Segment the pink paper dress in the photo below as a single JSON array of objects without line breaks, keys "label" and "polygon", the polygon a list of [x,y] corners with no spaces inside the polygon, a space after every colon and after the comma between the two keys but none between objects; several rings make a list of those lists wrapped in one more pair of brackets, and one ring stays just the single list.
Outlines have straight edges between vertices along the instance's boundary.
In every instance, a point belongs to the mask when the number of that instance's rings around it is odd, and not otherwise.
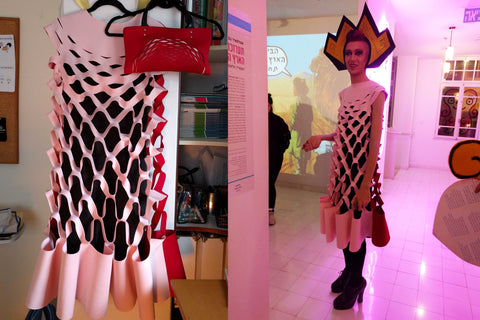
[{"label": "pink paper dress", "polygon": [[[150,222],[152,211],[162,211],[167,197],[162,191],[165,178],[161,168],[164,162],[161,149],[154,146],[155,142],[161,142],[161,131],[165,123],[162,100],[166,92],[161,74],[145,73],[124,74],[124,49],[123,38],[105,36],[105,23],[95,19],[85,10],[58,18],[45,29],[58,54],[50,58],[49,67],[54,71],[49,86],[53,92],[51,101],[53,109],[48,116],[54,128],[51,132],[52,147],[47,152],[53,167],[51,173],[51,188],[47,193],[51,214],[46,232],[49,236],[43,241],[27,299],[29,309],[40,309],[57,296],[57,315],[62,319],[72,319],[75,299],[82,303],[88,316],[97,319],[105,316],[110,293],[119,310],[128,311],[138,302],[141,319],[154,319],[153,302],[169,298],[169,288],[161,239],[151,239],[152,229]],[[140,25],[140,15],[124,23],[112,25],[111,32],[122,32],[123,26]],[[162,26],[158,21],[150,20],[149,25]],[[151,167],[155,167],[155,174],[151,177]]]},{"label": "pink paper dress", "polygon": [[361,185],[366,168],[370,138],[372,104],[381,92],[387,93],[382,86],[372,81],[365,81],[346,88],[339,93],[341,105],[338,111],[338,120],[335,137],[331,165],[330,182],[328,187],[329,195],[320,198],[320,211],[321,233],[326,234],[326,241],[331,243],[336,237],[338,249],[345,249],[350,242],[349,251],[357,252],[365,238],[371,236],[372,219],[371,212],[368,207],[361,212],[354,213],[351,202]]}]

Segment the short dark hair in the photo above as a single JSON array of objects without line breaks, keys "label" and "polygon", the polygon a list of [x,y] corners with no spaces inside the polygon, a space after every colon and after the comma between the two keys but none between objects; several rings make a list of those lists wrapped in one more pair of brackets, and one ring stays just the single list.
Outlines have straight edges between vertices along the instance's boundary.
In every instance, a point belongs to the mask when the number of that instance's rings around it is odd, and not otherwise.
[{"label": "short dark hair", "polygon": [[369,40],[365,35],[363,32],[358,29],[353,29],[348,32],[346,36],[346,40],[344,48],[344,57],[345,55],[345,49],[347,45],[349,42],[358,41],[362,41],[368,44],[369,52],[367,62],[367,66],[370,59],[371,51],[371,45]]},{"label": "short dark hair", "polygon": [[268,93],[268,103],[272,105],[273,104],[273,100],[270,93]]}]

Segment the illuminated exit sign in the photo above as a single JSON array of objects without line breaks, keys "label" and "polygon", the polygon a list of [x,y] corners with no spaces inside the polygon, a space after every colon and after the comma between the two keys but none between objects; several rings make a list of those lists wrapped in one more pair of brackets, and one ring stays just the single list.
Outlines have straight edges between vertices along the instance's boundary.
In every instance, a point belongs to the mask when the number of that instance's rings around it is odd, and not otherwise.
[{"label": "illuminated exit sign", "polygon": [[480,20],[480,8],[467,8],[465,9],[464,18],[464,23],[479,22]]}]

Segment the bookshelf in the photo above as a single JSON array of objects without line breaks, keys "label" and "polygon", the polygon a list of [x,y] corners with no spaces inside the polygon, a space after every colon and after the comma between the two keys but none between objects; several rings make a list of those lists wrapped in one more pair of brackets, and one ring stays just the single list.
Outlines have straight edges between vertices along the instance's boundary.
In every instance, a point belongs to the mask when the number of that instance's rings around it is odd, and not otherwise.
[{"label": "bookshelf", "polygon": [[[228,49],[226,45],[212,45],[209,52],[210,76],[188,73],[181,74],[180,98],[180,116],[177,165],[189,169],[199,168],[192,177],[194,184],[206,187],[218,185],[227,185],[226,161],[228,153],[227,125],[228,93],[226,89],[216,93],[213,87],[226,83],[228,78],[227,53]],[[220,228],[215,226],[216,216],[208,215],[206,224],[189,223],[188,226],[182,223],[176,223],[176,230],[181,231],[193,231],[210,233],[214,229],[219,229],[216,233],[226,237],[228,228]],[[199,112],[200,119],[203,111],[205,118],[205,128],[192,128],[198,119],[193,117]],[[206,128],[213,123],[213,131],[210,127],[211,136],[207,136],[210,129]],[[214,126],[218,118],[220,128]],[[225,166],[216,166],[219,160]],[[216,112],[217,108],[222,108],[222,112]],[[210,232],[204,230],[208,224]],[[186,117],[187,109],[191,113]],[[195,105],[200,105],[196,110]],[[200,135],[205,131],[205,136]]]},{"label": "bookshelf", "polygon": [[[216,93],[212,90],[214,86],[222,83],[226,84],[228,75],[227,72],[227,45],[215,45],[210,47],[209,56],[209,62],[211,70],[211,75],[208,76],[196,74],[182,74],[181,83],[180,94],[187,92],[193,95],[224,95],[225,97],[229,94],[226,90],[221,93]],[[208,146],[227,147],[229,141],[225,138],[190,137],[183,136],[180,132],[179,139],[179,146],[185,146],[192,145],[196,146],[203,145]]]},{"label": "bookshelf", "polygon": [[[225,138],[193,136],[190,131],[189,136],[185,136],[185,129],[182,125],[182,94],[201,95],[212,95],[220,93],[213,90],[215,86],[227,83],[228,75],[228,47],[226,43],[227,26],[225,21],[224,29],[225,37],[224,44],[217,44],[211,45],[208,58],[211,74],[207,76],[198,74],[186,73],[181,73],[179,108],[177,171],[179,175],[185,173],[184,167],[190,170],[200,168],[192,176],[193,184],[205,187],[216,185],[227,185],[227,169],[228,143],[227,134]],[[179,211],[177,207],[175,218],[175,229],[180,237],[181,246],[185,248],[193,247],[194,266],[186,264],[187,274],[195,279],[224,279],[227,266],[228,238],[228,227],[218,223],[225,220],[217,220],[215,214],[211,212],[206,217],[206,223],[183,223],[178,217]],[[220,92],[224,97],[228,96],[227,89]],[[183,253],[186,262],[190,259],[187,253]],[[225,122],[225,117],[220,118]]]},{"label": "bookshelf", "polygon": [[[182,77],[182,82],[181,91],[189,90],[193,93],[203,94],[204,93],[213,94],[212,87],[215,83],[226,83],[227,73],[226,69],[227,65],[227,45],[214,45],[210,47],[209,56],[209,61],[212,72],[211,76],[206,76],[194,74],[184,74]],[[207,146],[227,147],[228,143],[227,138],[217,138],[183,137],[180,133],[179,142],[180,147],[189,145],[198,146],[202,145]],[[227,91],[223,94],[227,95]]]},{"label": "bookshelf", "polygon": [[188,10],[196,14],[207,17],[208,19],[216,21],[222,28],[226,37],[220,40],[214,39],[220,37],[221,34],[217,26],[211,23],[204,20],[197,19],[193,19],[192,23],[193,27],[198,28],[203,28],[207,27],[212,29],[212,45],[223,45],[227,44],[227,38],[226,34],[228,26],[227,20],[228,12],[228,0],[186,0],[186,5]]}]

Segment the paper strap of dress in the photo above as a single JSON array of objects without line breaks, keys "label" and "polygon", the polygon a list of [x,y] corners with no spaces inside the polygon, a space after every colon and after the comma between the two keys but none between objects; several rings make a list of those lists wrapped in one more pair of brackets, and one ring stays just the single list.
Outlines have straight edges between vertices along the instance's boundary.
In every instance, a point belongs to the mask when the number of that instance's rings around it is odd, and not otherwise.
[{"label": "paper strap of dress", "polygon": [[[153,167],[154,171],[152,181],[154,183],[150,194],[158,199],[153,207],[154,211],[151,222],[152,238],[151,240],[154,245],[158,240],[156,239],[163,239],[161,251],[164,255],[164,264],[168,277],[168,281],[170,292],[170,296],[174,298],[174,293],[170,281],[172,279],[186,279],[186,276],[179,248],[175,231],[166,229],[167,219],[167,214],[164,209],[167,200],[167,196],[162,190],[166,177],[165,173],[162,170],[165,160],[162,153],[153,156]],[[163,101],[167,91],[163,91],[155,100],[154,107],[154,114],[162,119],[154,130],[152,136],[152,143],[160,139],[159,143],[162,149],[164,147],[163,142],[162,131],[165,126],[167,121],[163,117],[163,113],[165,108]],[[163,87],[164,81],[163,74],[157,78],[157,84]],[[156,294],[160,294],[155,289]]]},{"label": "paper strap of dress", "polygon": [[[167,199],[167,195],[163,192],[163,188],[166,178],[166,174],[161,170],[166,161],[161,153],[153,156],[153,164],[152,189],[151,193],[153,194],[157,193],[159,197],[163,196],[162,200],[157,200],[153,207],[154,211],[151,222],[152,228],[152,238],[160,239],[164,237],[166,233],[166,228],[167,214],[164,209]],[[158,122],[157,127],[153,130],[152,139],[152,143],[155,142],[159,143],[161,148],[163,148],[163,142],[162,131],[165,126],[167,121],[163,116],[164,106],[163,101],[168,91],[165,90],[156,97],[154,104],[154,115],[163,120],[163,121]],[[156,78],[157,85],[163,87],[164,83],[164,78],[162,74]],[[156,141],[160,138],[159,142]]]}]

